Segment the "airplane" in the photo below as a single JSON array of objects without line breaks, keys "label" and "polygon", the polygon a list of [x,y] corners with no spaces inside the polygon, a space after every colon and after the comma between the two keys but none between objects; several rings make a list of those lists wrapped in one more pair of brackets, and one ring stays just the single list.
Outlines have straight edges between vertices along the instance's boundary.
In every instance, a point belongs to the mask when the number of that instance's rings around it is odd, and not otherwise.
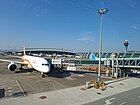
[{"label": "airplane", "polygon": [[[98,62],[99,58],[96,57],[90,49],[90,60],[97,60]],[[106,58],[101,58],[101,62],[102,61],[106,60]]]},{"label": "airplane", "polygon": [[0,52],[0,54],[1,56],[6,55],[4,52]]},{"label": "airplane", "polygon": [[12,71],[15,71],[17,68],[16,64],[21,64],[21,68],[23,65],[27,65],[28,68],[33,69],[40,72],[43,78],[44,76],[45,78],[45,73],[46,75],[49,71],[50,73],[51,67],[51,66],[49,62],[45,59],[40,57],[30,56],[31,55],[26,55],[25,48],[24,46],[23,51],[23,56],[18,58],[21,58],[21,62],[8,60],[2,59],[0,59],[0,61],[7,62],[11,63],[8,65],[8,69]]}]

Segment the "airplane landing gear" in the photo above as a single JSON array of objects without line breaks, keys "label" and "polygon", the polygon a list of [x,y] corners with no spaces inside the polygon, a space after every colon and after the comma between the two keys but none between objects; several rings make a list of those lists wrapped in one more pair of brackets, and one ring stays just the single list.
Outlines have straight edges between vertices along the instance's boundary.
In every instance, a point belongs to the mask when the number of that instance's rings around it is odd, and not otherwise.
[{"label": "airplane landing gear", "polygon": [[19,69],[19,70],[23,70],[23,66],[25,66],[21,64],[20,68]]},{"label": "airplane landing gear", "polygon": [[42,78],[47,77],[47,74],[43,73],[41,73],[42,77]]},{"label": "airplane landing gear", "polygon": [[42,78],[46,77],[45,76],[45,74],[42,74]]}]

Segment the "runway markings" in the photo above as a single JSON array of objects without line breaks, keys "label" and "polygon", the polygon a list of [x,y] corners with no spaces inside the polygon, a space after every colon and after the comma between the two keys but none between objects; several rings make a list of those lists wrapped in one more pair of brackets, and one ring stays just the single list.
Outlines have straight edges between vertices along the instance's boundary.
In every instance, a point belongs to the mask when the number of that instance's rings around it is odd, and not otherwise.
[{"label": "runway markings", "polygon": [[13,88],[11,87],[6,88],[9,90]]},{"label": "runway markings", "polygon": [[10,87],[16,84],[14,80],[4,79],[0,79],[0,87],[1,87],[5,88]]},{"label": "runway markings", "polygon": [[69,80],[73,80],[71,81],[76,80],[74,78],[70,77],[66,77],[65,79]]},{"label": "runway markings", "polygon": [[6,94],[8,94],[5,96],[12,96],[13,94],[13,87],[8,87],[7,90]]},{"label": "runway markings", "polygon": [[6,87],[12,85],[12,86],[16,84],[15,83],[13,80],[13,82],[9,82],[4,84],[0,84],[2,88],[3,87]]},{"label": "runway markings", "polygon": [[77,75],[80,77],[84,77],[84,75]]},{"label": "runway markings", "polygon": [[16,82],[11,80],[9,81],[10,80],[0,79],[0,80],[0,86],[6,86],[10,84]]},{"label": "runway markings", "polygon": [[6,78],[2,78],[1,80],[0,78],[0,87],[4,88],[5,90],[5,97],[8,97],[13,95],[14,91],[13,87],[17,86],[16,82],[14,81],[16,80],[10,80]]},{"label": "runway markings", "polygon": [[13,91],[12,89],[7,91],[10,93],[14,92]]},{"label": "runway markings", "polygon": [[107,100],[105,100],[105,102],[106,104],[103,105],[110,105],[114,102],[111,100],[115,100],[116,98],[115,97]]},{"label": "runway markings", "polygon": [[125,102],[124,102],[118,105],[123,105],[127,103]]}]

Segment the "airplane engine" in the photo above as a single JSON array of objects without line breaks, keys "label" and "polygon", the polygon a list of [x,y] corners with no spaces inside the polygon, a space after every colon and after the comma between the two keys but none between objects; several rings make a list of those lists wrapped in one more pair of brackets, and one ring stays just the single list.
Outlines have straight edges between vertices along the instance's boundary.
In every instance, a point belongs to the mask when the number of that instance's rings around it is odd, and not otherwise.
[{"label": "airplane engine", "polygon": [[16,67],[17,68],[16,64],[14,64],[13,62],[8,65],[8,69],[12,71],[15,71]]}]

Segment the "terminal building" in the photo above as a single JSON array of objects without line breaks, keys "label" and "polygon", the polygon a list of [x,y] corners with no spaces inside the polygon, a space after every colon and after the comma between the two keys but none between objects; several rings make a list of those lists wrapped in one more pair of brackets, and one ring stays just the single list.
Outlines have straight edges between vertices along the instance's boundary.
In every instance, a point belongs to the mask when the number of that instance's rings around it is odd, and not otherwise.
[{"label": "terminal building", "polygon": [[[77,54],[73,51],[64,49],[52,48],[26,48],[26,54],[29,55],[37,56],[44,57],[75,57],[76,55]],[[17,53],[17,55],[22,55],[23,53],[22,49],[21,51],[20,49]]]},{"label": "terminal building", "polygon": [[[29,55],[46,57],[51,56],[66,57],[73,57],[73,58],[75,57],[83,59],[90,59],[90,52],[77,52],[70,50],[65,49],[53,48],[26,48],[26,54]],[[126,52],[104,52],[101,54],[101,58],[111,58],[111,55],[115,53],[118,55],[118,58],[140,58],[140,51],[128,51]],[[14,54],[12,53],[16,54],[15,53],[20,56],[23,54],[23,50],[20,50],[16,51],[6,51],[6,54]],[[98,52],[93,52],[94,55],[98,58],[99,58],[99,56]]]}]

